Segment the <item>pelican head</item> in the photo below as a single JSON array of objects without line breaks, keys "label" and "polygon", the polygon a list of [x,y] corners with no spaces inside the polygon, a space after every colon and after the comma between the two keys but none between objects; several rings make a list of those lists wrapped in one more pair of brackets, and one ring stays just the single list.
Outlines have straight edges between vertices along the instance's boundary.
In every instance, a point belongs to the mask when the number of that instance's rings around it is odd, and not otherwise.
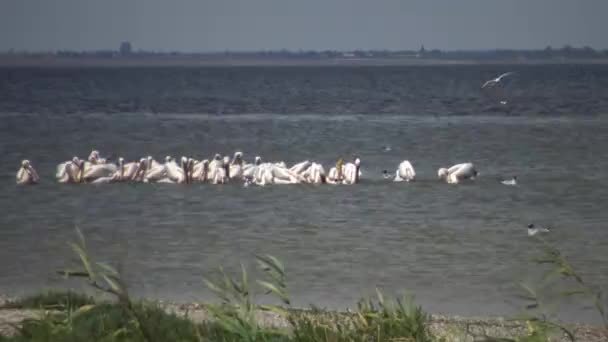
[{"label": "pelican head", "polygon": [[29,160],[22,160],[21,165],[24,168],[29,168],[31,164],[30,164]]},{"label": "pelican head", "polygon": [[355,166],[360,166],[360,164],[361,162],[359,158],[356,158],[354,162]]},{"label": "pelican head", "polygon": [[223,161],[223,165],[229,165],[230,163],[230,158],[228,156],[224,156]]},{"label": "pelican head", "polygon": [[262,158],[260,156],[256,156],[255,159],[255,165],[260,165],[262,162]]},{"label": "pelican head", "polygon": [[92,150],[88,158],[90,160],[94,159],[98,159],[99,157],[99,151],[95,150]]},{"label": "pelican head", "polygon": [[82,160],[75,156],[75,157],[72,158],[72,163],[78,167],[81,168],[84,166],[84,160]]},{"label": "pelican head", "polygon": [[[141,158],[137,166],[135,173],[132,175],[131,179],[133,180],[137,180],[140,176],[141,174],[142,180],[143,180],[146,170],[149,164],[149,159],[147,158]],[[124,172],[122,167],[120,168],[121,172],[121,178],[122,176],[123,171]],[[120,163],[120,159],[123,159],[121,157],[119,160]]]},{"label": "pelican head", "polygon": [[181,164],[183,165],[187,165],[188,163],[188,158],[184,156],[182,156],[181,159]]},{"label": "pelican head", "polygon": [[243,160],[242,161],[243,153],[239,151],[238,151],[234,153],[234,155],[232,163],[235,164],[242,164]]},{"label": "pelican head", "polygon": [[222,159],[221,155],[217,153],[215,154],[213,159],[219,161]]},{"label": "pelican head", "polygon": [[165,162],[167,163],[173,161],[173,158],[170,156],[166,156],[165,158]]},{"label": "pelican head", "polygon": [[449,174],[447,169],[445,168],[440,168],[438,171],[438,178],[441,179],[446,179],[448,175]]}]

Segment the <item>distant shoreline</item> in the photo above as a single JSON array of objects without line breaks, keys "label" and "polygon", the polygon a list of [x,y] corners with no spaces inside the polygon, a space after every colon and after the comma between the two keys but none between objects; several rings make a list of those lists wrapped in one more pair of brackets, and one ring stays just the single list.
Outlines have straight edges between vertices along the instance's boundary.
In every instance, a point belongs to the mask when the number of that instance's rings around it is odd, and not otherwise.
[{"label": "distant shoreline", "polygon": [[486,65],[608,65],[608,58],[578,59],[526,59],[522,60],[510,59],[489,59],[485,60],[465,59],[398,58],[326,58],[312,59],[308,58],[254,57],[192,56],[132,56],[104,57],[74,57],[47,55],[40,55],[24,56],[0,55],[0,67],[41,67],[45,68],[90,67],[294,67],[337,66],[341,67],[374,66],[450,66],[459,65],[463,66]]}]

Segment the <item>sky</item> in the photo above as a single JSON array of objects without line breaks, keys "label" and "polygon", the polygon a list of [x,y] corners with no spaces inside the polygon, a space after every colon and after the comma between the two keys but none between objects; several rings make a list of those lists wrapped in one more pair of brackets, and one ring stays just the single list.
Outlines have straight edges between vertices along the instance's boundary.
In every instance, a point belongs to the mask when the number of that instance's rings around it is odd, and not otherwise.
[{"label": "sky", "polygon": [[458,50],[480,50],[502,48],[543,48],[549,45],[558,48],[568,44],[574,46],[590,46],[597,49],[608,49],[608,20],[604,19],[608,12],[608,0],[252,0],[0,0],[0,52],[12,49],[34,51],[117,49],[121,41],[130,41],[134,49],[189,52],[283,50],[326,50],[384,49],[393,50],[418,49],[423,43],[427,49]]}]

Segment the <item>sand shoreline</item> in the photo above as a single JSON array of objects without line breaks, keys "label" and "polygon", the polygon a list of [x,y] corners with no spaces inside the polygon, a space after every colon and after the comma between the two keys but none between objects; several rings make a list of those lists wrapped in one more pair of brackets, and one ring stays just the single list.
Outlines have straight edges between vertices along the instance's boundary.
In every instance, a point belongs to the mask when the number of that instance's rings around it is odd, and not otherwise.
[{"label": "sand shoreline", "polygon": [[[514,338],[525,334],[527,328],[525,322],[512,320],[501,317],[470,317],[439,315],[432,314],[428,324],[429,331],[436,337],[445,337],[447,341],[457,340],[462,341],[477,341],[483,337],[506,338]],[[2,308],[6,302],[14,298],[0,297],[0,335],[11,336],[23,320],[39,318],[49,311],[43,310]],[[154,301],[168,313],[187,318],[195,322],[209,321],[211,318],[203,303],[185,303]],[[600,326],[584,324],[565,324],[574,334],[578,341],[599,342],[608,342],[608,331]],[[290,328],[286,318],[275,312],[263,311],[256,312],[256,318],[261,326],[282,329]],[[354,314],[349,311],[328,311],[314,312],[309,309],[289,309],[291,313],[298,315],[313,316],[317,318],[333,320],[347,320]],[[569,341],[565,336],[555,341]]]}]

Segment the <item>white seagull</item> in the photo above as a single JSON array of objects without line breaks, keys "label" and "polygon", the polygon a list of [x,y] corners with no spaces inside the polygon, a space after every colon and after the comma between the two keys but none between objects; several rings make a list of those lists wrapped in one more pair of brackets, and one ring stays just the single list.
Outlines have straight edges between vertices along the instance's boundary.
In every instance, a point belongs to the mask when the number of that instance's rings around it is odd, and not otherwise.
[{"label": "white seagull", "polygon": [[508,72],[501,75],[494,79],[489,80],[484,83],[481,88],[491,87],[495,86],[500,83],[503,78],[511,75],[515,73],[513,72]]},{"label": "white seagull", "polygon": [[504,185],[512,186],[516,186],[517,184],[517,177],[515,176],[513,176],[512,179],[504,180],[503,180],[500,182]]},{"label": "white seagull", "polygon": [[550,228],[548,227],[538,227],[538,228],[533,224],[529,224],[528,227],[528,236],[533,236],[539,233],[548,233],[550,232]]}]

